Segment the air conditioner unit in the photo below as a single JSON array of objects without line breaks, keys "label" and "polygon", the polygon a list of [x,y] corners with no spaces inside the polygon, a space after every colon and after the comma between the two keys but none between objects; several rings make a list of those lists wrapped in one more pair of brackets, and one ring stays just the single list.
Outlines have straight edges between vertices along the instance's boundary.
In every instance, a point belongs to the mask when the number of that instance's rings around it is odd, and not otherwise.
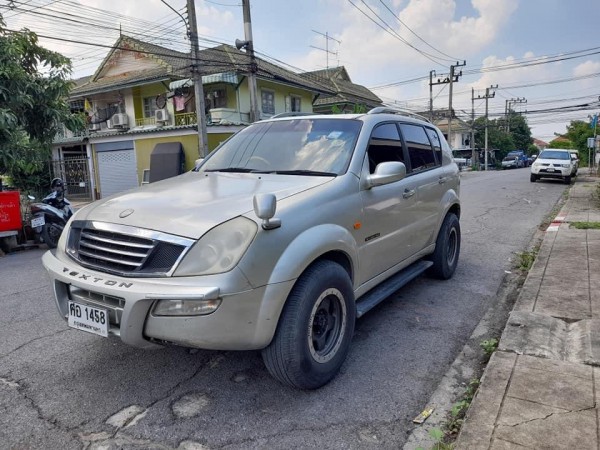
[{"label": "air conditioner unit", "polygon": [[155,120],[158,122],[166,122],[169,120],[169,116],[168,111],[167,109],[159,109],[155,111]]},{"label": "air conditioner unit", "polygon": [[101,130],[101,124],[99,123],[94,123],[89,125],[89,130],[92,131],[97,131]]},{"label": "air conditioner unit", "polygon": [[110,122],[110,128],[123,128],[127,126],[128,122],[128,117],[126,114],[118,113],[120,114],[115,114],[111,117]]}]

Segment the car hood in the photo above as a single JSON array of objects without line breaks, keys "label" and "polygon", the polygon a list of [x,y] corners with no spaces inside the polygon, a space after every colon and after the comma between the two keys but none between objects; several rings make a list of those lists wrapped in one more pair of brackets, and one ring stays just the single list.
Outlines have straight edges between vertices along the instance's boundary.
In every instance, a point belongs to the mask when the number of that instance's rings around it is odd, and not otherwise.
[{"label": "car hood", "polygon": [[294,176],[290,175],[225,173],[219,172],[190,172],[180,176],[154,183],[95,202],[79,212],[76,217],[77,220],[91,220],[125,225],[155,230],[195,239],[201,237],[206,231],[223,222],[252,211],[254,194],[273,193],[279,201],[293,195],[331,181],[331,177]]},{"label": "car hood", "polygon": [[543,159],[537,158],[534,162],[534,164],[550,164],[556,166],[558,166],[564,164],[569,164],[572,162],[569,160],[547,159]]}]

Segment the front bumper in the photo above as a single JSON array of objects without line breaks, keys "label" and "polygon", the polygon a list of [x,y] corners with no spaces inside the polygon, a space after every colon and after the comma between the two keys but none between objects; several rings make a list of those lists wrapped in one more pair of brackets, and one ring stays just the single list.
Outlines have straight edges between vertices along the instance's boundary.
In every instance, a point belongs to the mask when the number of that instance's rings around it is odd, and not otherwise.
[{"label": "front bumper", "polygon": [[571,175],[571,167],[563,168],[565,167],[534,166],[531,167],[531,173],[538,176],[542,177],[557,178],[563,178]]},{"label": "front bumper", "polygon": [[[63,262],[49,251],[44,254],[42,261],[52,280],[56,302],[60,315],[66,320],[68,316],[68,301],[71,300],[107,309],[110,317],[109,335],[118,336],[124,343],[143,348],[151,348],[166,344],[174,344],[190,347],[219,350],[247,350],[263,348],[269,344],[274,334],[283,305],[295,280],[252,288],[238,268],[227,273],[213,276],[149,278],[128,278],[115,276],[82,268],[73,261]],[[158,298],[170,299],[179,297],[189,299],[222,299],[221,306],[211,314],[200,316],[154,316],[151,309]],[[244,289],[231,292],[229,286],[244,286]]]}]

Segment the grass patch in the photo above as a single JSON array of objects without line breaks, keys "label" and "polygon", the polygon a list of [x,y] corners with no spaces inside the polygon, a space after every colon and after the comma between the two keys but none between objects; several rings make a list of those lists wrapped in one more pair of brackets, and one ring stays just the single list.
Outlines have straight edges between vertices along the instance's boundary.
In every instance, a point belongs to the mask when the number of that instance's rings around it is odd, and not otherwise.
[{"label": "grass patch", "polygon": [[488,339],[481,342],[480,345],[484,352],[487,359],[489,360],[493,352],[497,349],[498,345],[498,340],[494,338],[490,338],[492,339]]},{"label": "grass patch", "polygon": [[480,379],[472,379],[467,386],[464,394],[461,400],[454,404],[450,412],[450,416],[448,421],[444,426],[447,439],[455,439],[461,428],[467,411],[475,395],[480,384]]},{"label": "grass patch", "polygon": [[570,224],[570,228],[583,229],[600,229],[600,222],[571,222]]},{"label": "grass patch", "polygon": [[537,256],[539,250],[538,246],[532,250],[519,253],[517,253],[517,257],[516,265],[517,269],[523,272],[528,272],[531,268]]}]

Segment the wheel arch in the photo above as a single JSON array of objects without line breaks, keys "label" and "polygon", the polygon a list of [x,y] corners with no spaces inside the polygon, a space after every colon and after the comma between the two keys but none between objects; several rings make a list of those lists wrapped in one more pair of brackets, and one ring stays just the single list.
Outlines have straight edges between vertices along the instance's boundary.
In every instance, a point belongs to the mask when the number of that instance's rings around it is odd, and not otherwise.
[{"label": "wheel arch", "polygon": [[292,241],[281,255],[271,273],[268,284],[277,283],[297,279],[310,265],[319,260],[331,260],[341,265],[348,274],[353,285],[356,265],[358,264],[358,248],[355,240],[348,230],[338,225],[330,224],[323,224],[305,231],[300,234]]},{"label": "wheel arch", "polygon": [[354,290],[356,268],[358,263],[358,250],[356,242],[348,230],[338,225],[330,224],[325,224],[304,231],[295,238],[281,255],[271,273],[268,285],[283,283],[288,284],[283,300],[263,302],[259,317],[269,317],[273,327],[268,331],[267,344],[271,341],[281,318],[282,311],[298,279],[307,269],[318,261],[328,260],[339,264],[349,276],[351,284]]}]

